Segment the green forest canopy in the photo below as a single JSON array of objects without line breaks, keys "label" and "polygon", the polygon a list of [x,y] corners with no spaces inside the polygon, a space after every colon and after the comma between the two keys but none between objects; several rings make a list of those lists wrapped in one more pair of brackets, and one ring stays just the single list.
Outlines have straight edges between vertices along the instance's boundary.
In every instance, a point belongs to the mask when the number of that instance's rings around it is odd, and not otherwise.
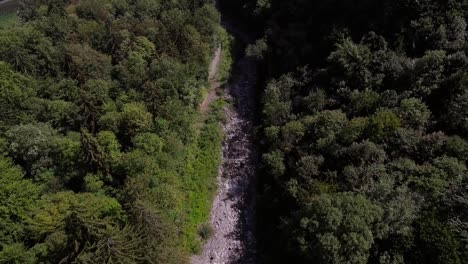
[{"label": "green forest canopy", "polygon": [[197,108],[207,87],[208,64],[213,51],[223,40],[224,34],[220,27],[220,17],[212,1],[52,0],[22,0],[18,24],[0,26],[0,191],[0,263],[185,263],[188,255],[198,250],[202,239],[197,234],[197,227],[207,220],[219,159],[221,136],[216,118],[208,118],[202,127]]},{"label": "green forest canopy", "polygon": [[[260,261],[267,263],[468,263],[468,50],[467,37],[468,3],[463,0],[304,1],[300,0],[223,0],[222,4],[237,20],[248,21],[251,29],[261,32],[256,44],[247,47],[247,54],[262,62],[263,79],[260,121],[262,162],[259,174],[259,226]],[[201,241],[196,229],[207,220],[219,158],[221,139],[216,115],[209,118],[200,130],[197,108],[207,85],[207,68],[212,51],[224,38],[214,1],[192,0],[157,1],[143,0],[24,0],[18,15],[19,23],[0,27],[0,263],[185,263],[188,255],[199,250]]]},{"label": "green forest canopy", "polygon": [[467,38],[468,2],[460,0],[436,1],[432,0],[412,1],[402,0],[374,1],[368,0],[338,1],[225,0],[225,8],[255,24],[261,35],[256,43],[247,49],[249,55],[262,61],[266,82],[263,89],[261,116],[262,160],[260,179],[260,218],[261,260],[269,263],[468,263],[468,103],[468,45]]}]

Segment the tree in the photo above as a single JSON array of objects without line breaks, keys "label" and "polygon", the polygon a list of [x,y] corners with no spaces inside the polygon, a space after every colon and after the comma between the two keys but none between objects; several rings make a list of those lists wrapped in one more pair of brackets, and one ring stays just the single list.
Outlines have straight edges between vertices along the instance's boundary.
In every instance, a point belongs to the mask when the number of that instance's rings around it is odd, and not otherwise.
[{"label": "tree", "polygon": [[360,166],[360,165],[375,164],[383,164],[386,158],[386,154],[384,150],[381,146],[375,144],[369,141],[358,142],[360,143],[355,142],[348,147],[340,149],[340,158],[344,164],[352,164]]},{"label": "tree", "polygon": [[[98,50],[106,50],[109,45],[110,40],[109,39],[110,37],[104,23],[95,21],[94,19],[90,21],[83,21],[78,27],[78,33],[81,38],[89,43],[94,48]],[[90,2],[98,2],[96,1],[87,1]]]},{"label": "tree", "polygon": [[31,55],[31,48],[28,44],[31,36],[39,37],[32,29],[31,27],[20,28],[4,29],[0,30],[0,36],[1,34],[0,43],[0,55],[2,60],[9,63],[15,70],[19,71],[24,74],[28,75],[34,73],[36,69],[35,69],[33,57]]},{"label": "tree", "polygon": [[47,3],[47,11],[49,16],[52,15],[54,15],[65,16],[66,14],[65,8],[68,2],[68,0],[48,0]]},{"label": "tree", "polygon": [[148,61],[145,59],[145,55],[137,51],[130,51],[126,59],[122,61],[118,68],[120,77],[125,86],[129,88],[134,88],[139,87],[145,83],[148,79]]},{"label": "tree", "polygon": [[121,131],[124,137],[127,141],[124,143],[128,144],[132,141],[130,140],[139,133],[148,132],[153,126],[153,116],[148,112],[147,112],[146,108],[143,104],[139,103],[130,103],[123,106],[123,110],[121,114]]},{"label": "tree", "polygon": [[449,104],[448,112],[446,116],[450,122],[447,122],[448,125],[455,130],[460,132],[464,135],[468,135],[468,121],[467,123],[468,117],[468,89],[461,93],[456,95]]},{"label": "tree", "polygon": [[369,134],[374,140],[379,141],[384,140],[395,133],[400,126],[400,120],[396,114],[392,111],[388,110],[383,110],[374,114],[369,121]]},{"label": "tree", "polygon": [[433,90],[437,89],[443,80],[444,77],[443,74],[445,67],[444,63],[446,58],[446,53],[443,51],[429,51],[420,59],[416,62],[415,69],[415,85],[416,85],[413,89],[414,94],[419,97],[425,97],[431,94]]},{"label": "tree", "polygon": [[282,137],[281,140],[282,144],[282,148],[284,152],[288,152],[292,150],[297,143],[301,141],[301,140],[305,134],[305,128],[303,124],[301,122],[297,121],[291,121],[284,125],[281,129],[281,133]]},{"label": "tree", "polygon": [[410,99],[405,99],[401,101],[400,106],[398,110],[398,115],[403,125],[409,128],[416,129],[424,129],[428,125],[431,113],[427,106],[420,100],[415,98],[408,98]]},{"label": "tree", "polygon": [[339,133],[339,139],[345,144],[350,144],[353,142],[358,141],[364,137],[366,129],[368,126],[368,122],[369,122],[368,118],[361,117],[357,117],[350,120],[342,129]]},{"label": "tree", "polygon": [[82,256],[87,254],[99,239],[105,237],[106,231],[112,228],[117,228],[124,218],[121,206],[115,199],[100,195],[88,193],[78,194],[70,192],[58,192],[60,193],[45,196],[40,200],[38,205],[32,212],[32,219],[29,228],[30,232],[30,237],[45,244],[46,248],[46,254],[41,256],[43,260],[56,263],[70,261],[78,261]]},{"label": "tree", "polygon": [[380,97],[378,93],[368,90],[361,92],[354,90],[351,95],[350,103],[347,107],[349,113],[354,116],[358,116],[367,115],[375,111],[376,106],[379,102]]},{"label": "tree", "polygon": [[140,149],[144,151],[149,155],[154,156],[158,154],[162,151],[164,144],[163,140],[156,134],[150,133],[142,133],[142,134],[135,135],[137,136],[133,139],[133,144],[135,148]]},{"label": "tree", "polygon": [[95,172],[98,170],[103,169],[105,172],[106,168],[104,166],[104,155],[105,155],[101,146],[96,138],[86,130],[82,128],[81,133],[81,152],[83,156],[83,160],[88,167],[85,169],[88,171]]},{"label": "tree", "polygon": [[292,109],[290,94],[291,94],[291,88],[295,85],[296,81],[290,75],[282,76],[280,80],[269,83],[265,91],[263,113],[266,119],[266,123],[272,125],[281,125],[287,122],[290,118],[291,113]]},{"label": "tree", "polygon": [[39,15],[38,9],[40,2],[35,0],[23,0],[21,1],[20,2],[20,7],[18,13],[19,17],[24,21],[29,21],[35,19],[37,19]]},{"label": "tree", "polygon": [[335,110],[331,111],[329,110],[325,110],[312,117],[309,119],[304,121],[305,125],[316,139],[333,137],[340,132],[343,127],[347,124],[348,120],[345,114],[340,110]]},{"label": "tree", "polygon": [[372,182],[365,190],[366,194],[373,202],[378,203],[383,210],[383,216],[381,221],[377,226],[376,236],[382,239],[394,236],[409,236],[412,234],[413,228],[412,224],[418,216],[421,209],[423,200],[422,197],[415,193],[405,185],[398,186],[397,182],[393,173],[388,173],[388,174]]},{"label": "tree", "polygon": [[265,40],[266,39],[258,39],[253,45],[249,45],[246,50],[246,54],[250,57],[260,60],[264,58],[266,51],[267,53],[268,46]]},{"label": "tree", "polygon": [[10,126],[18,124],[20,118],[18,113],[26,113],[27,107],[26,103],[28,100],[36,95],[36,84],[34,80],[12,70],[11,66],[4,62],[0,62],[0,78],[1,82],[0,89],[0,110],[2,114],[2,117],[0,121],[0,129],[4,131],[10,127]]},{"label": "tree", "polygon": [[46,168],[51,165],[52,160],[50,159],[51,153],[55,148],[58,137],[56,131],[47,124],[43,123],[39,123],[35,124],[20,125],[13,127],[5,133],[9,143],[8,151],[11,156],[20,164],[22,165],[29,176],[36,175],[38,171]]},{"label": "tree", "polygon": [[349,39],[344,39],[342,42],[336,45],[336,50],[329,55],[328,60],[332,69],[342,73],[350,87],[357,89],[362,88],[360,89],[366,88],[369,83],[371,74],[367,67],[370,63],[371,53],[367,46],[356,44]]},{"label": "tree", "polygon": [[315,113],[322,110],[327,104],[327,96],[324,90],[320,89],[311,89],[308,96],[304,98],[304,103],[306,108],[313,113]]},{"label": "tree", "polygon": [[[63,188],[62,184],[68,186],[72,186],[75,188],[80,188],[79,184],[73,184],[75,179],[81,180],[83,173],[83,155],[81,143],[81,134],[77,132],[68,132],[65,136],[58,139],[53,155],[54,165],[54,171],[56,175],[60,175],[60,177],[50,179],[60,187],[59,190]],[[51,190],[55,190],[52,187]]]},{"label": "tree", "polygon": [[97,131],[97,123],[103,111],[103,106],[109,99],[108,93],[112,86],[112,84],[103,80],[88,80],[82,89],[81,95],[77,103],[80,110],[79,113],[82,124],[85,127],[92,133],[95,134]]},{"label": "tree", "polygon": [[382,209],[361,195],[356,195],[349,193],[339,193],[335,194],[322,194],[314,199],[299,211],[294,214],[293,218],[289,220],[283,230],[285,232],[291,232],[290,240],[292,244],[297,244],[297,248],[304,261],[317,261],[321,263],[367,263],[370,249],[374,241],[375,233],[375,225],[381,220],[382,214]]},{"label": "tree", "polygon": [[101,131],[97,136],[97,142],[101,149],[103,156],[103,166],[107,171],[104,173],[109,173],[112,168],[118,161],[121,155],[121,146],[116,135],[110,131]]},{"label": "tree", "polygon": [[268,171],[273,177],[277,179],[283,175],[285,173],[286,169],[284,162],[284,155],[280,150],[276,150],[269,153],[263,155],[263,163],[266,167]]},{"label": "tree", "polygon": [[151,17],[156,17],[160,15],[162,7],[160,2],[147,0],[142,0],[144,1],[139,1],[134,7],[136,15],[142,18]]},{"label": "tree", "polygon": [[299,176],[307,181],[309,181],[314,178],[315,178],[320,175],[320,166],[324,163],[324,159],[323,157],[311,156],[303,156],[297,164],[297,172]]},{"label": "tree", "polygon": [[0,243],[1,247],[7,247],[0,249],[0,261],[7,256],[9,251],[15,249],[21,249],[23,245],[19,244],[15,245],[15,243],[19,242],[26,238],[27,234],[26,224],[29,219],[29,210],[35,207],[39,194],[39,189],[30,179],[24,179],[24,175],[18,167],[14,165],[10,159],[2,156],[0,160]]},{"label": "tree", "polygon": [[361,166],[353,165],[346,165],[343,169],[340,176],[342,189],[357,192],[361,189],[365,189],[375,181],[383,177],[387,176],[384,165],[379,164],[370,164]]},{"label": "tree", "polygon": [[66,46],[66,53],[65,62],[66,72],[73,78],[77,80],[82,84],[91,79],[98,79],[109,80],[112,68],[111,59],[108,55],[103,54],[93,49],[87,45],[77,44],[70,44]]},{"label": "tree", "polygon": [[462,161],[466,161],[468,158],[468,142],[462,138],[458,136],[452,136],[447,139],[446,144],[445,146],[447,155],[454,157]]},{"label": "tree", "polygon": [[147,105],[148,109],[152,114],[156,116],[164,111],[163,106],[161,103],[162,102],[173,99],[178,97],[178,92],[176,88],[173,83],[163,78],[161,78],[151,82],[150,81],[146,82],[143,86],[143,92],[145,100],[145,104]]},{"label": "tree", "polygon": [[412,263],[441,263],[458,264],[462,263],[458,254],[459,246],[454,234],[449,228],[445,226],[434,216],[427,216],[416,222],[416,237],[414,247],[408,257],[410,258]]},{"label": "tree", "polygon": [[153,260],[148,257],[148,250],[151,250],[147,243],[147,239],[143,231],[133,226],[128,225],[121,228],[111,228],[97,238],[97,242],[91,246],[87,248],[76,257],[82,263],[95,263],[97,262],[102,263],[135,264]]},{"label": "tree", "polygon": [[79,17],[89,19],[98,20],[102,18],[102,14],[106,12],[106,1],[102,0],[93,1],[91,0],[82,0],[76,8],[76,13],[77,13]]},{"label": "tree", "polygon": [[25,264],[32,264],[37,263],[37,259],[35,256],[35,252],[28,251],[24,245],[20,243],[14,243],[16,244],[2,245],[2,250],[0,250],[0,262],[4,263]]}]

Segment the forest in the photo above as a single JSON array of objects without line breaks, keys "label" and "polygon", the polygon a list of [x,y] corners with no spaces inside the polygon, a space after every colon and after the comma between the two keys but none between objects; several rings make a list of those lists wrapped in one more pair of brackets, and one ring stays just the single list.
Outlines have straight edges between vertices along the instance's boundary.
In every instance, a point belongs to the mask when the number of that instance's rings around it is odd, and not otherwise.
[{"label": "forest", "polygon": [[461,0],[434,0],[332,1],[230,0],[225,4],[235,15],[247,19],[258,36],[256,43],[247,49],[248,54],[262,62],[264,85],[258,89],[262,96],[259,115],[262,162],[259,175],[259,215],[260,263],[377,263],[381,264],[414,263],[468,263],[468,49],[467,34],[468,2]]},{"label": "forest", "polygon": [[138,1],[132,0],[22,0],[16,15],[7,13],[9,22],[0,24],[0,263],[165,263],[186,263],[189,255],[199,250],[203,241],[199,228],[207,221],[219,164],[222,135],[219,125],[221,103],[217,103],[205,117],[199,113],[198,106],[209,88],[208,68],[214,49],[228,40],[226,33],[220,26],[220,15],[211,0]]},{"label": "forest", "polygon": [[[256,62],[258,105],[255,115],[255,140],[259,158],[255,181],[256,263],[381,264],[466,264],[468,258],[468,0],[462,0],[157,0],[0,0],[0,263],[12,264],[59,263],[177,264],[190,262],[190,256],[200,253],[214,231],[210,218],[222,157],[224,110],[231,102],[215,100],[206,114],[199,109],[210,90],[209,65],[218,47],[225,47],[220,76],[229,83],[232,52],[239,53],[235,38],[226,29],[226,16],[255,41],[245,48],[246,57]],[[19,3],[16,13],[1,10],[2,1]]]}]

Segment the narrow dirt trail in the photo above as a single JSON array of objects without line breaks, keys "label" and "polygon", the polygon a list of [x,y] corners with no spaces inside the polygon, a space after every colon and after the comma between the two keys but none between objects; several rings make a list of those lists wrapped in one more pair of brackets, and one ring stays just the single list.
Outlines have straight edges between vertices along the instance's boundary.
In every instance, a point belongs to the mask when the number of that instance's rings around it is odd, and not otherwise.
[{"label": "narrow dirt trail", "polygon": [[[244,57],[237,60],[234,65],[232,81],[225,87],[227,99],[233,102],[233,106],[226,110],[226,121],[223,126],[226,137],[223,146],[222,163],[218,177],[218,191],[212,206],[211,217],[211,224],[215,232],[204,246],[202,254],[191,258],[191,264],[256,264],[255,204],[255,176],[257,160],[257,153],[254,142],[254,116],[256,102],[255,95],[256,79],[256,62],[250,58]],[[228,22],[224,22],[225,28],[242,40],[242,35],[238,35]]]},{"label": "narrow dirt trail", "polygon": [[218,75],[220,63],[222,58],[222,50],[223,49],[219,48],[215,51],[214,57],[211,62],[209,70],[209,72],[210,90],[209,90],[207,95],[203,101],[200,105],[200,112],[203,114],[207,112],[211,103],[215,101],[217,98],[217,90],[219,87]]}]

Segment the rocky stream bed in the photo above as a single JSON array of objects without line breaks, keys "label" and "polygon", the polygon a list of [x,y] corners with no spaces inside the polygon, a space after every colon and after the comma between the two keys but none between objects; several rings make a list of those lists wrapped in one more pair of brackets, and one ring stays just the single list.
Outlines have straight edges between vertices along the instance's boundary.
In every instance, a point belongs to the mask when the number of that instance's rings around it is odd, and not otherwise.
[{"label": "rocky stream bed", "polygon": [[[254,140],[254,122],[256,98],[255,91],[257,77],[256,72],[257,67],[255,60],[247,57],[241,57],[236,60],[233,68],[231,81],[224,87],[226,99],[232,102],[232,107],[226,108],[226,121],[223,125],[225,136],[222,154],[222,163],[218,177],[218,190],[211,211],[211,224],[213,228],[213,234],[204,247],[201,255],[193,256],[190,264],[251,264],[256,263],[255,204],[255,182],[256,166],[258,162],[257,153]],[[245,43],[249,39],[234,29],[228,21],[223,21],[223,25],[229,32]]]}]

